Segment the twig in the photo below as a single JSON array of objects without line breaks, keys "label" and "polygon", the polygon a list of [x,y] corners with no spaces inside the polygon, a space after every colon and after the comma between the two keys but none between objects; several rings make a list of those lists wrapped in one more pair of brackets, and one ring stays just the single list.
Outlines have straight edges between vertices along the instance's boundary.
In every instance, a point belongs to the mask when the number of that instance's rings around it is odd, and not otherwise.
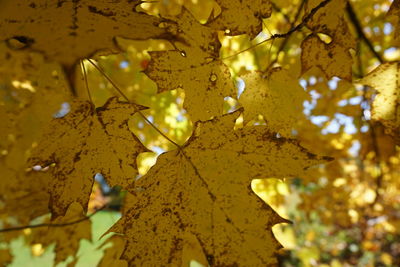
[{"label": "twig", "polygon": [[[90,59],[86,59],[105,77],[118,92],[127,102],[133,104],[117,85],[114,82],[101,68]],[[136,109],[138,114],[152,127],[162,136],[167,140],[177,147],[180,151],[181,147],[181,146],[171,139],[166,135],[159,129],[150,121],[147,118],[140,110]]]},{"label": "twig", "polygon": [[245,49],[228,56],[221,59],[219,60],[225,60],[236,56],[244,52],[248,51],[265,43],[269,41],[271,41],[278,38],[286,38],[295,32],[303,28],[308,23],[318,10],[322,8],[328,4],[331,0],[324,0],[310,11],[310,13],[306,15],[302,21],[296,26],[291,28],[290,30],[285,33],[278,34],[274,34],[269,38],[249,47]]},{"label": "twig", "polygon": [[[276,55],[275,59],[271,61],[266,69],[268,71],[278,60],[279,53],[283,50],[288,42],[291,35],[288,35],[282,42],[279,47],[277,52]],[[306,1],[307,0],[302,0],[302,1],[299,6],[292,22],[290,19],[285,13],[284,15],[287,20],[290,24],[291,29],[294,26],[298,19],[300,15]],[[273,6],[273,7],[278,8],[274,3]],[[281,12],[282,14],[284,13],[282,12]]]},{"label": "twig", "polygon": [[350,20],[354,26],[356,31],[358,35],[364,42],[367,46],[373,55],[377,58],[380,63],[383,63],[384,61],[382,57],[374,48],[374,47],[371,42],[367,37],[364,32],[355,12],[349,1],[348,1],[346,5],[346,11],[348,14]]},{"label": "twig", "polygon": [[94,104],[94,102],[93,102],[89,88],[87,77],[87,75],[86,68],[85,68],[83,60],[80,61],[80,62],[83,75],[84,79],[87,92],[88,96],[89,99],[92,104]]},{"label": "twig", "polygon": [[96,210],[96,211],[89,215],[74,221],[63,223],[46,223],[31,225],[27,225],[23,226],[13,227],[2,229],[0,229],[0,233],[15,231],[20,231],[20,230],[37,228],[44,227],[63,227],[75,224],[88,220],[98,212],[104,209],[108,205],[104,205],[104,206]]}]

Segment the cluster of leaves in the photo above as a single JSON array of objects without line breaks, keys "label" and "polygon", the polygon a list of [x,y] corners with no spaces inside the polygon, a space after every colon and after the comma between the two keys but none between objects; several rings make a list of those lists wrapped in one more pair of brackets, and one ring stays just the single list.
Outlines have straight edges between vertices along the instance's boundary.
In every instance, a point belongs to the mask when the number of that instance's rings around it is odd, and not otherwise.
[{"label": "cluster of leaves", "polygon": [[[80,239],[90,239],[90,220],[85,220],[95,177],[101,175],[110,186],[118,186],[126,192],[121,218],[108,232],[118,233],[104,242],[114,244],[106,248],[100,266],[137,266],[190,265],[193,260],[205,266],[276,266],[279,245],[272,232],[272,226],[286,221],[251,190],[252,179],[258,178],[261,184],[268,184],[268,178],[307,177],[309,183],[324,184],[301,204],[305,209],[318,211],[322,220],[335,222],[344,227],[357,225],[362,230],[383,213],[391,217],[386,221],[396,221],[396,190],[382,188],[397,178],[399,161],[397,157],[400,137],[398,62],[384,63],[360,25],[351,3],[345,0],[281,1],[257,0],[248,1],[228,0],[205,1],[197,6],[189,1],[164,7],[162,2],[146,3],[124,0],[89,3],[85,1],[7,0],[0,3],[0,57],[1,174],[0,191],[2,229],[14,229],[39,219],[46,223],[26,235],[27,242],[46,246],[56,242],[55,265],[72,256],[72,265],[78,261],[77,252]],[[339,114],[358,119],[358,136],[350,136],[342,126],[336,133],[321,134]],[[151,151],[169,151],[160,155],[152,168],[142,168],[141,158],[155,158]],[[362,165],[351,173],[353,184],[336,194],[350,169]],[[9,242],[23,232],[9,231],[1,234],[1,242]],[[363,70],[372,68],[371,55],[383,63],[366,77]],[[358,160],[349,157],[349,147],[359,140]],[[388,14],[398,19],[399,1],[394,1]],[[0,250],[0,262],[11,261],[8,249]],[[359,105],[348,104],[353,97],[360,97]],[[330,209],[321,211],[322,201],[329,202]],[[329,155],[338,159],[323,167],[332,158],[318,155]],[[311,120],[324,116],[321,125]],[[100,56],[117,52],[121,54],[104,58]],[[310,108],[303,113],[303,103],[309,103]],[[372,107],[371,120],[364,115]],[[355,86],[352,79],[364,76]],[[366,44],[363,48],[356,42],[357,38]]]}]

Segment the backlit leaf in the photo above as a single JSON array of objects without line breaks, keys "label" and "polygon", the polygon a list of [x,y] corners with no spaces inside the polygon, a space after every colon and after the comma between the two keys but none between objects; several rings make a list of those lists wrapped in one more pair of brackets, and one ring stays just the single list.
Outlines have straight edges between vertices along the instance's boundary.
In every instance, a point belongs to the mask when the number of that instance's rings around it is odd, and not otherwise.
[{"label": "backlit leaf", "polygon": [[263,116],[268,128],[271,132],[276,132],[287,136],[291,134],[291,130],[295,122],[302,114],[301,112],[303,103],[306,99],[307,95],[302,87],[298,83],[294,77],[292,77],[288,71],[280,68],[274,68],[269,73],[255,72],[249,73],[241,77],[245,82],[246,89],[240,97],[239,102],[244,106],[244,118],[245,122],[255,118],[259,114]]},{"label": "backlit leaf", "polygon": [[191,253],[194,261],[205,257],[211,266],[269,266],[277,263],[273,256],[280,246],[273,236],[271,228],[274,224],[284,221],[252,191],[250,185],[253,178],[296,176],[302,173],[304,169],[313,165],[326,162],[327,158],[319,157],[309,152],[292,139],[278,138],[268,132],[266,126],[254,126],[232,131],[239,112],[235,112],[212,120],[197,124],[193,135],[181,150],[171,151],[161,155],[147,174],[137,181],[136,197],[123,217],[110,230],[125,234],[127,238],[127,245],[122,257],[133,266],[155,266],[168,265],[181,266],[182,262],[188,255],[183,253],[188,243],[197,251]]},{"label": "backlit leaf", "polygon": [[229,69],[222,62],[218,60],[220,45],[217,33],[209,28],[201,24],[184,8],[182,12],[176,20],[177,25],[173,24],[169,25],[169,31],[178,33],[176,38],[181,42],[175,42],[176,50],[149,52],[151,56],[151,60],[149,65],[145,72],[149,77],[157,83],[159,92],[179,88],[183,88],[185,92],[185,98],[184,107],[190,115],[193,122],[200,120],[206,120],[213,116],[222,114],[223,108],[224,97],[229,96],[235,96],[235,91],[230,76]]},{"label": "backlit leaf", "polygon": [[64,1],[38,0],[29,1],[21,0],[3,0],[0,4],[0,35],[3,40],[14,38],[23,45],[40,52],[68,67],[73,65],[80,59],[89,57],[99,50],[115,50],[114,43],[114,36],[137,39],[157,38],[163,36],[164,30],[158,27],[160,20],[155,17],[134,11],[139,1],[120,0],[114,1],[80,1],[68,0]]},{"label": "backlit leaf", "polygon": [[125,187],[131,184],[137,174],[136,157],[139,153],[148,151],[128,128],[128,121],[131,115],[144,108],[128,103],[121,102],[115,97],[109,99],[107,103],[102,107],[95,109],[90,102],[73,102],[71,112],[64,117],[53,119],[37,148],[33,153],[30,163],[34,165],[48,166],[54,163],[56,165],[52,169],[54,176],[51,191],[51,208],[54,216],[59,216],[64,214],[68,206],[73,202],[78,202],[85,208],[88,202],[95,174],[100,172],[111,186],[119,185]]},{"label": "backlit leaf", "polygon": [[378,92],[372,104],[372,119],[379,121],[385,126],[386,132],[394,136],[398,144],[400,144],[400,77],[400,67],[398,62],[394,62],[390,63],[385,63],[380,65],[374,70],[361,79],[359,83],[367,85],[373,88]]},{"label": "backlit leaf", "polygon": [[115,235],[105,241],[101,246],[102,247],[111,244],[111,247],[109,247],[105,249],[103,258],[101,260],[98,265],[100,267],[126,267],[128,266],[126,261],[122,260],[119,259],[121,255],[124,250],[126,241],[123,236]]},{"label": "backlit leaf", "polygon": [[328,80],[329,79],[335,76],[346,79],[351,80],[351,76],[352,60],[351,56],[348,50],[332,41],[329,45],[320,40],[320,38],[316,35],[310,35],[301,43],[302,52],[301,56],[302,66],[302,73],[306,72],[313,67],[317,67],[323,71]]},{"label": "backlit leaf", "polygon": [[[336,76],[344,79],[351,80],[352,76],[352,58],[349,49],[356,47],[356,41],[350,31],[344,18],[345,8],[347,1],[341,0],[324,1],[320,0],[306,1],[305,11],[308,15],[314,8],[323,3],[327,3],[313,15],[307,25],[311,29],[313,33],[303,40],[301,45],[302,51],[301,59],[302,65],[302,73],[304,73],[313,67],[318,67],[323,71],[328,79]],[[316,34],[324,34],[329,40],[322,41]]]},{"label": "backlit leaf", "polygon": [[229,35],[248,34],[252,40],[256,36],[262,31],[263,19],[270,17],[272,10],[272,6],[270,0],[249,0],[245,1],[237,0],[216,0],[221,9],[221,13],[213,20],[210,23],[206,24],[212,28],[224,31],[227,30]]}]

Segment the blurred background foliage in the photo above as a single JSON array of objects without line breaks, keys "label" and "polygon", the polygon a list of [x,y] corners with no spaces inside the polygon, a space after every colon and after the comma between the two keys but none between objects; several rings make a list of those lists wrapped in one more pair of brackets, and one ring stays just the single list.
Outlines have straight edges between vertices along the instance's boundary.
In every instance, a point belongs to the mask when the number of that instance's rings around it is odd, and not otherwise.
[{"label": "blurred background foliage", "polygon": [[[371,101],[376,93],[373,89],[334,77],[328,81],[320,70],[312,69],[301,76],[300,43],[309,32],[304,28],[285,39],[278,39],[255,46],[273,34],[285,32],[300,22],[304,14],[304,0],[273,0],[273,15],[264,21],[263,31],[252,41],[245,35],[231,37],[220,35],[222,45],[221,56],[229,67],[237,86],[239,98],[246,88],[245,82],[238,77],[250,70],[265,71],[274,66],[282,66],[299,78],[298,82],[308,94],[308,98],[303,104],[302,116],[292,130],[292,134],[305,147],[317,154],[333,156],[336,160],[329,164],[310,169],[304,177],[281,179],[254,180],[252,184],[253,190],[282,216],[293,223],[276,225],[273,229],[276,237],[283,245],[280,261],[281,266],[319,266],[323,267],[358,266],[400,266],[400,158],[399,149],[391,136],[385,134],[381,125],[371,120]],[[150,108],[143,112],[149,120],[168,136],[181,145],[191,136],[193,126],[189,116],[183,108],[184,92],[178,89],[157,94],[157,85],[143,73],[149,63],[148,51],[172,49],[170,43],[152,40],[137,41],[118,39],[118,45],[127,52],[115,55],[95,57],[97,63],[108,77],[134,102]],[[400,59],[400,51],[396,40],[393,22],[386,15],[391,4],[390,0],[352,0],[350,2],[365,35],[380,58],[375,55],[357,33],[353,16],[345,15],[353,35],[358,36],[357,49],[352,52],[354,81],[362,77],[383,61],[394,61]],[[91,211],[108,203],[117,211],[103,211],[92,218],[95,242],[81,241],[78,266],[92,266],[98,263],[103,253],[98,249],[103,240],[98,241],[99,235],[119,218],[118,212],[123,202],[123,194],[117,188],[110,188],[98,174],[90,202]],[[144,175],[155,162],[158,154],[175,148],[139,116],[134,116],[129,123],[132,130],[152,152],[144,153],[138,159],[140,174]],[[144,11],[152,14],[166,16],[179,14],[183,6],[190,10],[199,21],[205,23],[212,12],[217,12],[213,0],[167,0],[149,2],[141,5]],[[14,258],[10,266],[51,266],[53,246],[44,248],[39,244],[28,245],[18,236],[10,245]],[[118,95],[110,81],[88,62],[84,61],[91,95],[96,106],[102,106],[110,96]],[[1,79],[0,84],[3,101],[10,98],[19,105],[24,105],[25,97],[20,98],[22,90],[29,90],[29,84],[11,74],[8,79]],[[227,97],[225,101],[225,112],[241,107],[237,100]],[[77,93],[83,97],[87,94],[83,77],[77,75]],[[264,124],[263,117],[249,123]],[[231,56],[249,47],[253,47],[235,56]],[[29,236],[31,231],[24,231],[22,235]],[[65,266],[69,261],[59,264]]]}]

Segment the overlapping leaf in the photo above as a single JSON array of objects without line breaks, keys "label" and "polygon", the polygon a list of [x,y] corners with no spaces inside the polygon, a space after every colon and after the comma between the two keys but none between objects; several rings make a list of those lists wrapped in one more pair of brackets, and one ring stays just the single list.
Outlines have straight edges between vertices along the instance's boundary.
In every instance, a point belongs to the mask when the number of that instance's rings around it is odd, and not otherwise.
[{"label": "overlapping leaf", "polygon": [[386,63],[379,66],[358,82],[369,86],[377,90],[378,93],[375,98],[372,104],[372,119],[379,121],[385,126],[387,134],[388,133],[395,137],[397,143],[400,144],[400,67],[399,62],[394,62],[390,63]]},{"label": "overlapping leaf", "polygon": [[180,88],[185,89],[185,100],[184,105],[191,117],[192,121],[206,120],[213,116],[222,114],[224,97],[229,96],[235,96],[235,91],[230,76],[229,69],[218,59],[220,46],[217,33],[211,29],[201,24],[184,8],[182,12],[176,19],[176,24],[171,24],[167,27],[170,32],[176,34],[176,39],[180,41],[175,43],[176,50],[164,51],[150,52],[151,58],[150,64],[145,72],[149,77],[157,83],[159,92]]},{"label": "overlapping leaf", "polygon": [[392,3],[388,12],[387,15],[393,17],[395,21],[395,26],[397,30],[395,30],[395,37],[398,41],[400,38],[399,28],[400,20],[400,1],[398,0],[394,0]]},{"label": "overlapping leaf", "polygon": [[54,177],[51,190],[51,208],[54,216],[64,215],[69,205],[74,202],[80,203],[83,207],[87,207],[95,173],[101,173],[111,186],[119,185],[125,187],[132,183],[137,173],[136,158],[138,154],[147,150],[129,129],[127,124],[131,115],[144,108],[133,104],[121,102],[115,97],[109,99],[103,107],[95,109],[90,102],[74,102],[70,113],[62,118],[57,118],[51,121],[47,130],[30,160],[31,165],[47,166],[54,163],[53,173]]},{"label": "overlapping leaf", "polygon": [[111,247],[106,248],[104,251],[104,255],[102,259],[97,266],[102,267],[123,267],[128,266],[126,261],[122,260],[120,260],[120,257],[123,253],[126,241],[123,236],[115,235],[107,239],[101,246],[101,248],[105,246],[106,245],[111,244]]},{"label": "overlapping leaf", "polygon": [[8,264],[12,262],[13,256],[10,251],[9,249],[0,249],[0,263],[4,264]]},{"label": "overlapping leaf", "polygon": [[[48,204],[50,198],[49,189],[49,185],[53,178],[49,172],[40,171],[40,172],[33,171],[29,172],[22,170],[18,171],[10,169],[5,165],[4,161],[0,161],[0,166],[2,182],[0,185],[0,201],[5,205],[1,205],[0,210],[0,219],[6,221],[7,217],[11,217],[15,218],[17,223],[21,225],[29,224],[31,220],[39,216],[49,213]],[[10,225],[11,227],[16,225]]]},{"label": "overlapping leaf", "polygon": [[[345,8],[347,1],[341,0],[333,0],[329,1],[315,0],[308,1],[305,10],[306,14],[311,13],[313,9],[323,4],[322,8],[319,8],[306,25],[314,32],[310,35],[301,43],[302,53],[301,59],[302,63],[302,72],[304,73],[313,67],[318,67],[323,71],[328,79],[334,76],[349,80],[352,78],[352,58],[349,49],[355,48],[356,42],[350,31],[344,18]],[[328,44],[322,40],[316,35],[319,33],[327,35],[332,39]]]},{"label": "overlapping leaf", "polygon": [[255,72],[251,72],[241,77],[245,82],[246,89],[240,97],[239,102],[244,106],[244,118],[245,122],[255,118],[258,114],[263,115],[264,119],[267,123],[267,127],[272,132],[276,132],[287,136],[291,134],[291,130],[295,122],[302,114],[302,103],[306,100],[307,96],[303,88],[299,85],[294,77],[292,77],[288,71],[280,68],[274,68],[269,73]]},{"label": "overlapping leaf", "polygon": [[252,0],[248,1],[234,0],[216,0],[221,9],[221,13],[217,17],[207,24],[209,26],[214,29],[224,31],[229,30],[228,34],[231,35],[248,34],[252,39],[262,31],[262,19],[270,17],[272,10],[272,6],[270,0]]},{"label": "overlapping leaf", "polygon": [[233,130],[239,111],[196,125],[195,133],[181,150],[171,151],[160,156],[156,163],[144,177],[137,181],[136,198],[128,206],[124,216],[110,230],[125,234],[127,238],[127,245],[122,256],[131,266],[161,266],[166,265],[179,266],[190,258],[202,263],[205,258],[210,266],[271,266],[277,263],[274,255],[280,246],[272,234],[271,227],[275,224],[283,221],[274,211],[252,192],[250,185],[252,178],[296,176],[302,173],[304,169],[313,165],[326,162],[327,158],[319,157],[309,152],[292,139],[278,138],[268,132],[266,126],[256,126]]},{"label": "overlapping leaf", "polygon": [[88,57],[100,50],[114,50],[114,36],[120,36],[135,39],[159,38],[163,36],[164,30],[158,27],[160,19],[145,14],[136,12],[135,8],[139,1],[120,0],[114,1],[95,1],[83,0],[79,1],[69,0],[64,1],[42,0],[27,1],[23,0],[8,0],[0,2],[0,35],[2,39],[15,38],[26,45],[30,46],[33,50],[40,51],[67,67],[71,66],[80,59]]},{"label": "overlapping leaf", "polygon": [[0,208],[1,219],[11,216],[21,224],[27,224],[32,219],[48,212],[49,191],[48,186],[52,176],[45,172],[26,172],[26,161],[30,152],[42,133],[44,127],[60,109],[62,103],[70,99],[69,89],[59,66],[53,62],[46,61],[40,54],[23,51],[14,51],[6,47],[5,43],[0,43],[0,61],[4,64],[0,64],[0,85],[1,89],[0,104],[0,117],[2,122],[0,126],[0,170],[2,182],[0,184],[0,198],[3,203]]}]

